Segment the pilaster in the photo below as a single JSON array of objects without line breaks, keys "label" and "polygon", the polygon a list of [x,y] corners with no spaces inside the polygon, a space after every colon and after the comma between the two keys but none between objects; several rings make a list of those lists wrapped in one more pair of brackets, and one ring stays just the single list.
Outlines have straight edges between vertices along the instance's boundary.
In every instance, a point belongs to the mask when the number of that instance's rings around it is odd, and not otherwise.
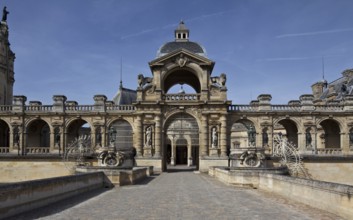
[{"label": "pilaster", "polygon": [[156,158],[160,158],[161,156],[161,125],[161,120],[160,115],[156,115],[155,118],[155,153],[154,157]]}]

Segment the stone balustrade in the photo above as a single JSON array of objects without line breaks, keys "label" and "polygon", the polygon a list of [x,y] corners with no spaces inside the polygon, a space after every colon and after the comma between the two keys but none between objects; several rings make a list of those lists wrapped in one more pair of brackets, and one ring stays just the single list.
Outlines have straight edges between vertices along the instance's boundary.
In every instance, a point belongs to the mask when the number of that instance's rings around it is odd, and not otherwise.
[{"label": "stone balustrade", "polygon": [[315,111],[319,111],[332,112],[338,112],[336,111],[342,112],[344,110],[344,106],[342,105],[318,105],[316,106],[315,107]]},{"label": "stone balustrade", "polygon": [[295,112],[300,111],[300,106],[284,105],[272,105],[271,108],[272,111],[286,111]]},{"label": "stone balustrade", "polygon": [[[319,112],[342,112],[346,111],[343,105],[315,105],[312,111]],[[295,112],[306,111],[301,108],[301,106],[283,105],[271,105],[271,110],[269,111],[276,112]],[[258,107],[253,105],[230,105],[228,108],[228,112],[251,112],[258,111]]]},{"label": "stone balustrade", "polygon": [[0,152],[1,154],[8,153],[9,153],[9,147],[0,147]]},{"label": "stone balustrade", "polygon": [[68,105],[70,106],[65,106],[65,111],[81,112],[90,111],[94,111],[94,105]]},{"label": "stone balustrade", "polygon": [[135,106],[131,105],[114,105],[112,106],[107,106],[106,109],[108,111],[135,111]]},{"label": "stone balustrade", "polygon": [[8,105],[0,105],[0,112],[7,112],[12,111],[12,106]]},{"label": "stone balustrade", "polygon": [[166,101],[173,101],[171,102],[180,101],[198,101],[200,98],[200,94],[167,94],[162,96],[162,99]]},{"label": "stone balustrade", "polygon": [[46,154],[50,153],[49,147],[26,147],[26,152],[29,154]]},{"label": "stone balustrade", "polygon": [[237,111],[245,111],[243,112],[252,111],[257,111],[257,107],[256,106],[248,105],[231,105],[228,107],[228,111],[232,112]]},{"label": "stone balustrade", "polygon": [[[52,105],[28,105],[24,106],[23,111],[29,113],[34,113],[39,112],[37,113],[55,112],[55,110]],[[69,105],[64,107],[65,111],[66,112],[70,113],[73,112],[96,112],[97,110],[94,105]],[[106,106],[106,110],[112,112],[130,112],[135,111],[135,106],[131,105],[114,105],[110,106]],[[0,105],[0,112],[12,112],[13,108],[13,106],[6,106],[2,105],[1,107]]]},{"label": "stone balustrade", "polygon": [[52,111],[52,106],[50,105],[41,105],[35,106],[29,105],[31,106],[25,106],[25,111],[28,112],[48,112]]},{"label": "stone balustrade", "polygon": [[317,154],[320,155],[341,155],[342,153],[342,149],[338,148],[327,148],[323,149],[317,149]]}]

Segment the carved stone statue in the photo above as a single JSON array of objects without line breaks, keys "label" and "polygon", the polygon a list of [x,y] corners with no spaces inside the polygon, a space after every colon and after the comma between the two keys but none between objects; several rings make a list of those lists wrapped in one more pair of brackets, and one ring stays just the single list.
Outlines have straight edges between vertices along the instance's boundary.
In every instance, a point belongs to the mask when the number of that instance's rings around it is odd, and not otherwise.
[{"label": "carved stone statue", "polygon": [[152,127],[150,126],[146,128],[146,139],[145,146],[147,147],[151,147],[152,145]]},{"label": "carved stone statue", "polygon": [[218,128],[214,127],[212,129],[212,148],[216,148],[218,145],[218,134],[217,129]]},{"label": "carved stone statue", "polygon": [[269,137],[268,139],[268,134],[266,130],[263,130],[262,136],[263,142],[263,146],[267,146],[268,145]]},{"label": "carved stone statue", "polygon": [[139,74],[138,77],[138,85],[141,90],[145,85],[150,84],[152,83],[153,79],[154,78],[148,77],[144,77],[143,74]]},{"label": "carved stone statue", "polygon": [[14,130],[14,144],[16,147],[20,145],[19,144],[20,139],[19,132],[17,126]]},{"label": "carved stone statue", "polygon": [[116,136],[117,132],[114,127],[111,127],[109,131],[109,137],[110,145],[113,146],[114,146],[114,144],[116,140]]},{"label": "carved stone statue", "polygon": [[310,134],[310,130],[309,128],[306,132],[306,146],[311,146],[312,141],[311,132]]},{"label": "carved stone statue", "polygon": [[101,146],[102,139],[101,130],[99,129],[97,129],[96,134],[96,144],[97,146]]},{"label": "carved stone statue", "polygon": [[211,77],[211,81],[214,86],[222,88],[225,87],[226,81],[226,75],[227,74],[223,73],[218,77]]},{"label": "carved stone statue", "polygon": [[7,10],[6,5],[3,9],[3,12],[2,21],[6,22],[7,20],[7,16],[9,13]]},{"label": "carved stone statue", "polygon": [[353,130],[351,130],[349,134],[349,145],[352,146],[353,144]]},{"label": "carved stone statue", "polygon": [[248,130],[248,138],[249,144],[250,146],[254,146],[255,144],[256,136],[256,132],[254,127],[252,126],[254,125],[250,125],[249,129]]},{"label": "carved stone statue", "polygon": [[177,58],[176,62],[179,66],[180,67],[184,67],[188,61],[188,58],[183,56],[183,54],[182,54]]}]

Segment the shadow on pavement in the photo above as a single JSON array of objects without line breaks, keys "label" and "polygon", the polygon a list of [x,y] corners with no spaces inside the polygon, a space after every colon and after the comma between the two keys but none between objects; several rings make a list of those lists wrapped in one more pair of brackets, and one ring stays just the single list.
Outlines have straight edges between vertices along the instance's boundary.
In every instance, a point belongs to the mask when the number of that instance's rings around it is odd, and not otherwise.
[{"label": "shadow on pavement", "polygon": [[[56,202],[49,205],[38,208],[31,211],[25,212],[15,216],[6,219],[11,220],[23,220],[36,219],[59,213],[76,205],[90,199],[110,190],[110,189],[105,188],[102,188],[94,190],[87,192]],[[63,215],[63,219],[65,219],[64,217]]]},{"label": "shadow on pavement", "polygon": [[150,176],[149,176],[138,182],[133,185],[146,185],[148,184],[158,177],[160,174],[154,174]]},{"label": "shadow on pavement", "polygon": [[197,170],[196,166],[189,166],[191,167],[184,165],[178,165],[174,166],[168,165],[167,167],[167,171],[168,173],[181,172],[190,172],[197,171]]}]

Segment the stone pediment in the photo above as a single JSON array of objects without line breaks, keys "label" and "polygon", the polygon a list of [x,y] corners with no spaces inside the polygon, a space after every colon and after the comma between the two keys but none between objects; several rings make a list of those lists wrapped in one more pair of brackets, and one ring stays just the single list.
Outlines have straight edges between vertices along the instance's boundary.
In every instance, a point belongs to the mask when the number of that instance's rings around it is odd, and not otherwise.
[{"label": "stone pediment", "polygon": [[212,72],[215,62],[205,57],[198,55],[187,50],[182,48],[182,49],[177,50],[170,53],[164,56],[158,58],[149,62],[149,65],[152,71],[155,67],[157,67],[164,66],[170,63],[174,63],[182,67],[191,62],[194,63],[198,64],[200,66],[210,66]]}]

